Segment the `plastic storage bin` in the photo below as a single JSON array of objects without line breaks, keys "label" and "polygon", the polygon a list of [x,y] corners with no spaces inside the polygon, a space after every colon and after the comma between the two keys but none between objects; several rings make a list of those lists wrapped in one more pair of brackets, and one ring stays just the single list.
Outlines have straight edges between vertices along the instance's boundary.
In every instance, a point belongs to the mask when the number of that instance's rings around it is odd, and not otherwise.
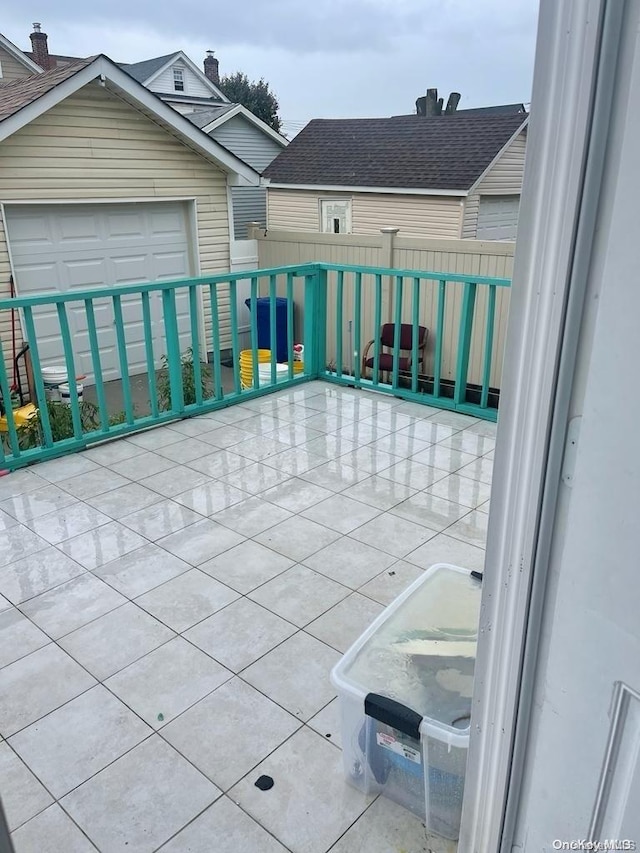
[{"label": "plastic storage bin", "polygon": [[[260,349],[276,349],[276,361],[283,362],[288,361],[287,342],[287,308],[288,300],[284,297],[275,297],[275,334],[276,340],[274,345],[271,340],[270,313],[270,297],[258,297],[256,301],[257,343]],[[247,307],[251,311],[251,299],[244,300]]]},{"label": "plastic storage bin", "polygon": [[481,587],[481,574],[457,567],[439,563],[431,567],[376,619],[333,669],[331,679],[338,692],[341,710],[344,770],[348,781],[367,794],[381,793],[404,806],[424,820],[428,829],[449,839],[458,838],[469,737],[469,725]]}]

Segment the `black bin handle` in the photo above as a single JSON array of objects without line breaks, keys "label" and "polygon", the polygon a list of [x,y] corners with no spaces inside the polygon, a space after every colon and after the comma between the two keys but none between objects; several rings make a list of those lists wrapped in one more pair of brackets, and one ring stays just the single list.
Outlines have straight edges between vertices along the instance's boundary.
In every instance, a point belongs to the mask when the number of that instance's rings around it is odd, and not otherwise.
[{"label": "black bin handle", "polygon": [[399,702],[388,697],[373,693],[369,693],[365,698],[365,714],[369,717],[373,718],[398,730],[416,740],[420,741],[420,726],[423,720],[421,715]]}]

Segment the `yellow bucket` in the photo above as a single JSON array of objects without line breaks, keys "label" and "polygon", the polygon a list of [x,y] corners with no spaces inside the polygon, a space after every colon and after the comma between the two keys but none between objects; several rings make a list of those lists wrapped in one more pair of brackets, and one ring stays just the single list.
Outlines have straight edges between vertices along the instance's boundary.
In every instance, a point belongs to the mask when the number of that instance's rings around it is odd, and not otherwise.
[{"label": "yellow bucket", "polygon": [[[13,418],[15,426],[18,428],[25,425],[32,418],[37,414],[36,406],[30,403],[26,405],[13,410]],[[0,417],[0,432],[8,432],[8,424],[6,416]]]}]

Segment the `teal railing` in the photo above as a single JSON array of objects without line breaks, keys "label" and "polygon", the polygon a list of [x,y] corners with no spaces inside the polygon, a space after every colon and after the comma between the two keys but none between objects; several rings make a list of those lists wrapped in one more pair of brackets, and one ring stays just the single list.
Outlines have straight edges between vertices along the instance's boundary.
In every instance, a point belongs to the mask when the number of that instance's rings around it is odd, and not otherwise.
[{"label": "teal railing", "polygon": [[[509,280],[406,270],[315,263],[184,279],[52,293],[0,300],[0,312],[19,313],[30,354],[35,414],[12,410],[9,372],[0,346],[0,390],[3,402],[0,465],[9,469],[72,452],[96,443],[181,418],[212,411],[313,379],[366,388],[495,420],[497,411],[490,384],[495,361],[494,330],[497,290],[510,286]],[[265,327],[259,328],[257,297],[269,297],[267,330],[271,342],[278,338],[277,296],[286,296],[286,373],[278,372],[276,346],[271,348],[268,376],[259,373],[258,346]],[[49,401],[43,367],[54,362],[64,366],[68,378],[88,374],[95,402],[80,401],[74,381],[69,382],[69,405]],[[392,371],[380,371],[385,354],[376,332],[386,320],[395,324]],[[470,352],[483,326],[484,348],[481,382],[468,385]],[[419,370],[418,327],[428,323],[431,371]],[[410,368],[403,369],[399,330],[401,322],[412,327]],[[373,364],[368,376],[361,366],[365,335],[373,339]],[[455,376],[447,379],[445,363],[452,358],[452,345],[447,336],[454,315]],[[249,298],[250,309],[241,308],[248,320],[248,331],[242,331],[237,303],[240,290]],[[304,345],[304,368],[298,373],[292,349],[300,339]],[[135,411],[141,381],[147,398],[145,412]],[[239,357],[242,349],[251,351],[249,373]],[[477,295],[485,294],[482,313],[477,311]]]}]

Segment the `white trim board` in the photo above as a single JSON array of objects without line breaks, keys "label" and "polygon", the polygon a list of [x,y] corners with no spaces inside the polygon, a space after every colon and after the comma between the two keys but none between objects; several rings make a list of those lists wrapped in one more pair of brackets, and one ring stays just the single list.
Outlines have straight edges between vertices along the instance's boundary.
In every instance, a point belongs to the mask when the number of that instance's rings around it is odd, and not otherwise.
[{"label": "white trim board", "polygon": [[290,184],[273,182],[268,178],[264,178],[264,185],[272,189],[301,190],[323,192],[352,192],[406,195],[449,196],[463,198],[470,193],[466,190],[445,190],[418,188],[355,186],[300,184]]},{"label": "white trim board", "polygon": [[0,46],[5,50],[18,62],[33,72],[38,74],[43,72],[43,69],[33,61],[15,45],[8,39],[0,33]]},{"label": "white trim board", "polygon": [[561,472],[569,397],[589,259],[600,176],[597,161],[608,126],[606,105],[612,101],[606,78],[616,60],[615,43],[601,43],[603,9],[616,10],[616,0],[591,0],[567,4],[541,0],[527,162],[524,179],[506,347],[488,537],[472,707],[470,744],[459,849],[469,853],[512,852],[514,822],[520,800],[524,742],[527,736],[552,529]]},{"label": "white trim board", "polygon": [[241,104],[237,104],[232,108],[207,125],[202,128],[203,132],[209,133],[222,125],[231,118],[235,116],[240,115],[270,137],[284,148],[289,144],[289,141],[246,108]]},{"label": "white trim board", "polygon": [[47,92],[29,103],[0,123],[0,141],[5,139],[97,78],[101,84],[146,113],[200,154],[211,161],[228,174],[232,185],[260,186],[260,175],[244,162],[195,126],[185,117],[176,111],[118,67],[107,56],[101,55]]}]

